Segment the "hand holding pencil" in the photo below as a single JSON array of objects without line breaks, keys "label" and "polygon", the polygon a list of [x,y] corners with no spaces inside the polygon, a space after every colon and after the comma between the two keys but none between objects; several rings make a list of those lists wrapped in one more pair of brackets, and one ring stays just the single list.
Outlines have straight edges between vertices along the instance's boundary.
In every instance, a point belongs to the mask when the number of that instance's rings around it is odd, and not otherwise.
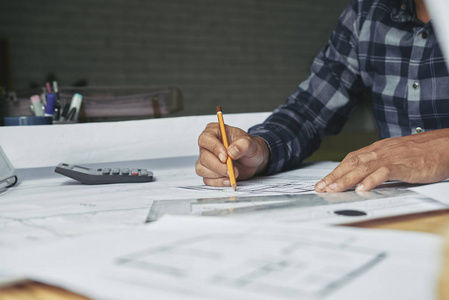
[{"label": "hand holding pencil", "polygon": [[[232,181],[232,170],[235,179],[242,180],[248,179],[261,172],[266,168],[269,158],[269,150],[264,140],[250,135],[241,129],[227,125],[222,122],[223,133],[219,123],[209,123],[198,139],[198,143],[200,150],[200,154],[196,166],[196,173],[203,178],[205,184],[213,186],[232,186],[237,183]],[[223,115],[220,107],[217,107],[217,116],[219,120]],[[231,159],[232,167],[229,172],[228,164]],[[226,135],[227,144],[221,139]]]}]

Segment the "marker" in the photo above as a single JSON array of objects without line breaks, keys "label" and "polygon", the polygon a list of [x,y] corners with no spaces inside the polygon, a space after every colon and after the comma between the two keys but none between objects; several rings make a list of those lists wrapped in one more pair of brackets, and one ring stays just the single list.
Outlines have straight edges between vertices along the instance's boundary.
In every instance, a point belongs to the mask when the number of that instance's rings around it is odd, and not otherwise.
[{"label": "marker", "polygon": [[67,119],[69,111],[70,105],[70,103],[66,103],[63,108],[60,116],[60,121],[65,121]]},{"label": "marker", "polygon": [[[221,132],[222,138],[223,143],[226,149],[228,149],[228,141],[225,129],[225,126],[222,112],[220,106],[216,106],[217,115]],[[237,185],[235,177],[233,165],[232,160],[228,154],[227,163],[228,171],[231,184],[231,185],[235,191],[237,186]]]},{"label": "marker", "polygon": [[53,91],[58,97],[59,93],[58,85],[57,81],[53,81],[52,83],[53,87]]},{"label": "marker", "polygon": [[35,116],[44,116],[44,112],[42,104],[39,95],[34,95],[30,97],[32,108],[33,111]]},{"label": "marker", "polygon": [[43,115],[48,116],[53,116],[54,114],[54,109],[56,101],[56,97],[54,93],[47,93],[46,95],[46,99],[45,114]]},{"label": "marker", "polygon": [[68,111],[66,119],[70,121],[71,120],[75,120],[76,108],[71,108],[69,112]]},{"label": "marker", "polygon": [[46,82],[47,93],[51,93],[52,91],[50,85],[50,83],[48,82]]},{"label": "marker", "polygon": [[60,119],[61,115],[61,108],[60,101],[59,90],[57,81],[53,81],[52,83],[53,87],[53,92],[54,92],[56,96],[55,111],[55,119],[58,120]]},{"label": "marker", "polygon": [[70,105],[69,110],[69,112],[67,116],[67,120],[77,120],[82,102],[82,95],[81,95],[77,93],[73,95]]}]

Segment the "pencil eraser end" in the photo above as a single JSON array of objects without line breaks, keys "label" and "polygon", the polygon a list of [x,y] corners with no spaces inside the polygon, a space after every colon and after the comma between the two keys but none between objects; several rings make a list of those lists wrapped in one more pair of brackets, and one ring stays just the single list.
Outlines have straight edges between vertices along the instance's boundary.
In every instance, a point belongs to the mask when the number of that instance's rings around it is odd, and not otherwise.
[{"label": "pencil eraser end", "polygon": [[219,112],[221,112],[221,106],[217,106],[216,109],[217,114]]}]

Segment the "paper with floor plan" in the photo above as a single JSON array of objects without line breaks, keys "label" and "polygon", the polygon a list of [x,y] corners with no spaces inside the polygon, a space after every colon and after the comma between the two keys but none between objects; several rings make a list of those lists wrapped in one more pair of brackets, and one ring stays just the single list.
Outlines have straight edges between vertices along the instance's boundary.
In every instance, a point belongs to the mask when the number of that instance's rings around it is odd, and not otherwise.
[{"label": "paper with floor plan", "polygon": [[[194,172],[193,162],[183,167],[155,170],[156,182],[136,184],[82,185],[71,179],[55,174],[52,169],[45,170],[50,175],[21,182],[15,187],[0,194],[0,254],[3,249],[12,249],[65,239],[92,233],[132,228],[145,222],[154,201],[170,201],[192,199],[217,199],[221,198],[270,196],[311,194],[315,183],[332,170],[336,163],[325,163],[314,164],[304,168],[268,177],[263,177],[240,183],[237,192],[230,188],[213,188],[205,186],[202,181]],[[445,206],[424,196],[408,195],[402,197],[363,201],[349,199],[352,203],[328,205],[303,207],[282,212],[265,210],[262,217],[267,222],[287,221],[331,223],[342,223],[397,214],[443,209]],[[365,217],[337,217],[331,212],[340,207],[359,209],[368,213]],[[260,218],[247,216],[247,220]],[[242,204],[236,203],[235,208]]]},{"label": "paper with floor plan", "polygon": [[165,217],[157,222],[130,230],[93,234],[27,250],[16,251],[1,259],[6,261],[1,267],[13,269],[16,273],[70,289],[90,297],[105,299],[147,299],[151,294],[151,298],[174,299],[302,299],[435,299],[440,258],[441,240],[430,234],[329,227],[303,224],[292,226],[259,223],[251,224],[210,217],[172,217]]}]

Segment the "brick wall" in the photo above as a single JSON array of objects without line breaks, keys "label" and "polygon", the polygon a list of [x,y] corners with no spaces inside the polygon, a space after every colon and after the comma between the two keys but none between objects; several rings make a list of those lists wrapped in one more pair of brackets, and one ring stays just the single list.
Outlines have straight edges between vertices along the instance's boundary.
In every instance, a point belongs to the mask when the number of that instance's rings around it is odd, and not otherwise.
[{"label": "brick wall", "polygon": [[83,79],[91,86],[129,85],[155,87],[178,86],[184,94],[185,106],[182,115],[214,113],[216,105],[221,105],[227,113],[239,112],[270,111],[284,102],[300,81],[306,78],[313,57],[323,47],[341,12],[350,0],[229,0],[225,1],[211,0],[88,0],[69,1],[23,0],[8,0],[0,2],[0,36],[8,39],[10,44],[13,87],[18,90],[43,84],[49,74],[55,74],[61,85],[70,85]]}]

